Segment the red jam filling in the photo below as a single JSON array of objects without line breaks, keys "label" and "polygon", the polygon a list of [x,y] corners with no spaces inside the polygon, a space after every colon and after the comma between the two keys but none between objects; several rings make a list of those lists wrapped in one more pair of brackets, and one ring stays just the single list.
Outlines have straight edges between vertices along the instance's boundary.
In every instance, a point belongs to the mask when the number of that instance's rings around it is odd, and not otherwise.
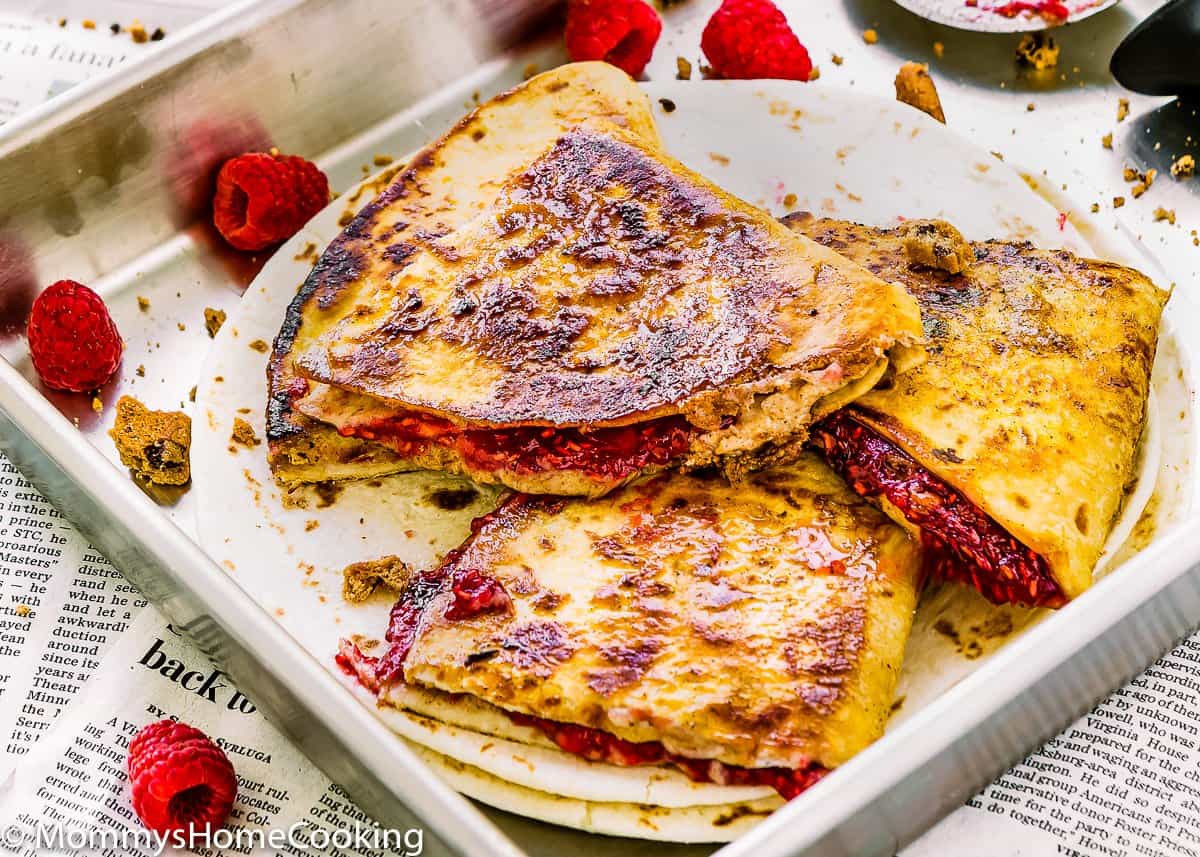
[{"label": "red jam filling", "polygon": [[[828,769],[814,763],[798,769],[781,768],[746,768],[728,765],[718,761],[694,759],[668,752],[660,742],[631,742],[594,728],[557,722],[521,713],[504,711],[514,723],[539,730],[565,751],[589,760],[624,766],[672,764],[695,782],[709,782],[724,785],[755,786],[770,786],[786,800],[794,798],[812,786],[828,773]],[[365,655],[351,641],[343,640],[335,660],[340,668],[374,693],[378,692],[380,684],[389,680],[383,675],[384,660]]]},{"label": "red jam filling", "polygon": [[682,417],[670,416],[627,426],[602,428],[589,431],[580,428],[524,427],[496,429],[473,429],[460,427],[442,418],[417,412],[404,412],[368,424],[342,427],[341,433],[379,442],[410,458],[434,445],[452,449],[475,469],[492,472],[504,470],[524,475],[563,470],[578,470],[599,481],[623,479],[650,465],[666,466],[688,450],[694,430]]},{"label": "red jam filling", "polygon": [[507,716],[516,724],[538,729],[563,750],[593,761],[625,766],[670,764],[678,768],[695,782],[709,782],[724,785],[771,786],[786,800],[790,800],[805,791],[830,771],[814,762],[800,769],[781,768],[746,768],[728,765],[719,761],[695,759],[668,752],[660,742],[631,742],[594,728],[558,722],[520,713],[506,711]]},{"label": "red jam filling", "polygon": [[900,448],[844,411],[837,412],[812,428],[811,439],[830,464],[861,496],[887,498],[911,523],[920,528],[926,572],[935,578],[971,584],[993,603],[1015,603],[1058,608],[1066,601],[1044,558],[1013,537],[969,499],[925,468]]},{"label": "red jam filling", "polygon": [[[992,7],[988,10],[1007,18],[1013,18],[1022,13],[1029,13],[1058,21],[1066,21],[1069,17],[1070,11],[1066,4],[1057,0],[1011,0],[1002,5]],[[972,6],[977,4],[969,1],[966,5]]]}]

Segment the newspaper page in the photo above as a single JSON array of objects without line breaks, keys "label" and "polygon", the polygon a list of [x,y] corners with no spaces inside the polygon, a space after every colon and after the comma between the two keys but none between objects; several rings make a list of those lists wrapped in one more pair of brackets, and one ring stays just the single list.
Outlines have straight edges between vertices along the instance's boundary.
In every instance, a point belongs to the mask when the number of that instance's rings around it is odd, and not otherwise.
[{"label": "newspaper page", "polygon": [[73,705],[16,770],[7,798],[0,805],[0,847],[24,856],[59,851],[107,856],[177,853],[182,842],[156,837],[141,825],[130,806],[125,765],[129,740],[145,725],[168,717],[187,723],[209,734],[229,756],[238,778],[238,798],[224,828],[190,841],[190,852],[200,855],[271,853],[278,855],[325,854],[414,857],[424,851],[424,830],[384,828],[358,809],[340,788],[318,772],[265,721],[247,697],[149,607],[130,627],[93,677],[85,704]]},{"label": "newspaper page", "polygon": [[[100,664],[100,658],[146,604],[135,589],[60,516],[0,452],[0,771],[29,750]],[[132,21],[135,6],[147,22],[158,21],[177,29],[220,5],[223,0],[109,3],[100,0],[34,3],[0,1],[0,124],[85,80],[116,67],[148,47],[123,32],[113,32],[110,27],[83,28],[84,9],[102,21]]]}]

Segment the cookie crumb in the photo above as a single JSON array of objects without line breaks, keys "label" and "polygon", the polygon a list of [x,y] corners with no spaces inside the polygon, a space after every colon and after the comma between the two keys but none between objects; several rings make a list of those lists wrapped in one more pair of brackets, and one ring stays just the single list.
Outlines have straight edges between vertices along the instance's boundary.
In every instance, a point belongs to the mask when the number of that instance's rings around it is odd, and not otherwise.
[{"label": "cookie crumb", "polygon": [[205,322],[205,327],[210,338],[214,338],[222,327],[227,318],[227,313],[223,310],[206,307],[203,311]]},{"label": "cookie crumb", "polygon": [[1098,213],[1101,207],[1099,203],[1092,203],[1089,210],[1093,213]]},{"label": "cookie crumb", "polygon": [[188,397],[189,401],[194,403],[196,398],[197,387],[198,386],[194,385],[189,391]]},{"label": "cookie crumb", "polygon": [[1195,158],[1190,154],[1184,154],[1174,161],[1171,166],[1170,171],[1173,178],[1182,179],[1190,177],[1195,174]]},{"label": "cookie crumb", "polygon": [[167,35],[162,27],[156,27],[150,35],[150,42],[156,42],[160,41]]},{"label": "cookie crumb", "polygon": [[936,87],[926,64],[907,62],[898,71],[894,83],[897,100],[914,107],[944,124],[946,120]]},{"label": "cookie crumb", "polygon": [[248,447],[252,447],[261,444],[261,439],[258,438],[252,426],[244,419],[237,417],[234,421],[230,439],[235,443]]},{"label": "cookie crumb", "polygon": [[835,66],[841,66],[844,62],[844,58],[840,55],[836,54],[832,54],[831,60]]},{"label": "cookie crumb", "polygon": [[1103,148],[1110,150],[1114,149],[1113,148],[1113,135],[1111,132],[1102,136],[1101,140]]},{"label": "cookie crumb", "polygon": [[1117,196],[1113,198],[1113,208],[1120,208],[1124,206],[1125,202],[1125,198],[1121,196]]},{"label": "cookie crumb", "polygon": [[1176,222],[1176,215],[1174,210],[1166,209],[1162,207],[1157,207],[1154,212],[1154,219],[1156,222],[1165,220],[1173,226]]},{"label": "cookie crumb", "polygon": [[129,28],[129,32],[132,39],[135,43],[141,44],[149,41],[149,35],[144,26],[139,21],[134,21]]},{"label": "cookie crumb", "polygon": [[975,259],[972,247],[954,226],[942,220],[910,220],[902,224],[898,229],[909,264],[937,268],[951,274],[959,274],[967,271]]},{"label": "cookie crumb", "polygon": [[319,521],[315,519],[308,519],[305,524],[305,531],[310,532],[314,530],[319,527]]},{"label": "cookie crumb", "polygon": [[1116,118],[1119,123],[1129,116],[1130,108],[1130,101],[1126,98],[1119,98]]},{"label": "cookie crumb", "polygon": [[266,353],[269,349],[269,344],[265,341],[261,339],[257,339],[249,343],[249,348],[259,353]]},{"label": "cookie crumb", "polygon": [[151,304],[148,298],[139,295],[136,300],[138,307],[141,312],[147,312],[150,308]]},{"label": "cookie crumb", "polygon": [[933,52],[936,58],[943,58],[945,52],[945,48],[943,43],[939,41],[935,41],[932,46]]},{"label": "cookie crumb", "polygon": [[145,368],[144,364],[139,364],[135,370],[135,374],[139,377],[145,377]]},{"label": "cookie crumb", "polygon": [[94,20],[90,19],[82,19],[81,25],[84,29],[93,30],[96,28],[96,24]]},{"label": "cookie crumb", "polygon": [[15,612],[17,616],[24,618],[28,617],[32,613],[31,608],[27,605],[22,603],[17,605],[15,608]]},{"label": "cookie crumb", "polygon": [[151,411],[136,398],[126,395],[117,402],[115,426],[109,431],[119,454],[121,462],[139,476],[156,485],[184,485],[190,480],[190,466],[191,420],[187,415],[177,412]]},{"label": "cookie crumb", "polygon": [[93,396],[91,403],[92,410],[98,414],[103,414],[103,403],[99,396]]},{"label": "cookie crumb", "polygon": [[360,603],[368,599],[380,585],[397,593],[410,580],[414,573],[408,564],[396,556],[387,556],[378,559],[350,564],[343,569],[343,578],[342,597],[349,603]]},{"label": "cookie crumb", "polygon": [[676,57],[676,79],[681,80],[690,80],[692,75],[692,62],[681,56]]},{"label": "cookie crumb", "polygon": [[808,79],[809,82],[813,82],[819,80],[820,76],[820,70],[818,66],[813,66],[810,71]]},{"label": "cookie crumb", "polygon": [[792,208],[797,204],[798,198],[795,193],[789,193],[784,196],[783,201],[784,206],[790,209]]},{"label": "cookie crumb", "polygon": [[1036,70],[1044,70],[1056,67],[1058,62],[1060,50],[1054,38],[1045,32],[1023,34],[1016,50],[1016,55],[1019,62]]},{"label": "cookie crumb", "polygon": [[659,102],[662,109],[665,113],[673,113],[676,109],[676,105],[674,101],[668,98],[660,98]]},{"label": "cookie crumb", "polygon": [[876,30],[872,28],[868,28],[862,32],[862,39],[866,44],[873,45],[878,42],[878,35]]}]

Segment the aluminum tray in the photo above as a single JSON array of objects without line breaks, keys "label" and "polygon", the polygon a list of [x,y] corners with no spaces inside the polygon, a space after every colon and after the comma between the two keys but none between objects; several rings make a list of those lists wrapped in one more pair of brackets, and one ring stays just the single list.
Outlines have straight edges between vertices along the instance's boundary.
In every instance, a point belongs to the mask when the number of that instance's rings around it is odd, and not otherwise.
[{"label": "aluminum tray", "polygon": [[[189,496],[165,514],[127,478],[104,435],[112,409],[98,417],[81,397],[46,395],[31,382],[22,340],[12,334],[37,286],[64,275],[91,282],[103,292],[131,344],[127,360],[144,364],[144,378],[128,371],[103,394],[107,405],[127,389],[157,407],[179,407],[209,343],[201,328],[202,307],[232,307],[258,264],[224,251],[188,203],[203,199],[202,169],[248,147],[268,145],[319,157],[335,188],[347,188],[377,153],[399,154],[414,149],[467,110],[475,92],[485,96],[519,80],[531,63],[544,68],[562,59],[555,44],[529,38],[548,4],[537,0],[445,0],[436,4],[379,0],[247,0],[168,41],[137,66],[77,91],[8,127],[0,138],[0,257],[9,261],[0,275],[0,351],[10,362],[0,362],[0,448],[159,607],[250,694],[268,717],[382,823],[425,826],[430,854],[706,854],[714,849],[606,839],[544,825],[473,805],[447,788],[207,558],[190,536]],[[1140,570],[1109,577],[1066,613],[1073,621],[1046,623],[1008,645],[991,664],[723,852],[722,856],[890,855],[1162,653],[1200,621],[1200,541],[1195,520],[1158,539],[1136,560]],[[819,39],[862,65],[861,79],[886,80],[900,56],[922,58],[937,38],[961,57],[946,97],[948,108],[970,113],[966,129],[1008,135],[1007,119],[987,120],[997,94],[982,85],[1012,47],[928,25],[882,0],[828,1],[811,24]],[[1076,98],[1081,132],[1100,134],[1084,117],[1115,96],[1104,84],[1103,58],[1094,46],[1081,76],[1087,92],[1024,80],[1019,86],[1046,99]],[[650,74],[674,74],[674,41],[694,62],[702,13],[686,6],[672,14]],[[1081,24],[1081,41],[1110,48],[1135,20],[1127,10]],[[864,26],[874,26],[897,47],[854,50]],[[1130,134],[1118,141],[1152,162],[1157,156]],[[151,310],[142,314],[135,297],[149,297]],[[1157,4],[1125,2],[1144,11]]]}]

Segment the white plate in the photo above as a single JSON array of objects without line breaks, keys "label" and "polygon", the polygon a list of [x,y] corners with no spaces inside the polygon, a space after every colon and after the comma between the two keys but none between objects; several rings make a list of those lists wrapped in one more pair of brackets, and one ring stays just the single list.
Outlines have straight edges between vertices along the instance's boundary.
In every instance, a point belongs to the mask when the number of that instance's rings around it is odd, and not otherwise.
[{"label": "white plate", "polygon": [[[895,0],[897,4],[929,20],[958,28],[986,32],[1006,33],[1036,31],[1068,23],[1075,23],[1117,4],[1118,0],[1061,0],[1071,14],[1065,22],[1031,11],[1015,11],[1010,16],[999,12],[1009,6],[1009,0],[981,0],[970,6],[965,0]],[[1038,6],[1036,0],[1029,5]]]},{"label": "white plate", "polygon": [[[672,111],[656,110],[666,147],[672,154],[740,196],[777,214],[801,209],[878,225],[892,225],[901,217],[942,217],[956,223],[968,238],[1027,239],[1045,247],[1063,247],[1145,267],[1148,260],[1111,222],[1097,219],[1079,205],[1060,226],[1059,210],[1070,203],[1043,199],[1013,168],[918,112],[898,103],[855,93],[777,82],[654,83],[646,86],[652,98],[669,100]],[[264,445],[250,450],[229,444],[233,418],[242,415],[262,436],[266,356],[248,346],[255,340],[272,341],[287,305],[312,264],[296,257],[307,242],[323,248],[336,234],[346,201],[337,201],[273,256],[218,336],[198,387],[192,456],[200,544],[310,652],[333,671],[337,639],[357,634],[378,639],[385,631],[390,600],[383,595],[359,607],[340,601],[341,569],[350,562],[392,554],[425,568],[467,535],[470,518],[488,509],[496,493],[486,488],[469,508],[448,514],[423,500],[432,489],[468,483],[428,473],[399,475],[374,484],[347,484],[336,503],[326,508],[286,509],[267,469]],[[1197,442],[1191,376],[1179,344],[1167,325],[1155,374],[1155,394],[1164,451],[1143,456],[1144,473],[1115,532],[1128,537],[1152,492],[1154,521],[1139,528],[1138,538],[1185,516],[1197,490],[1192,465]],[[968,659],[935,627],[937,618],[953,613],[960,625],[1007,614],[1016,633],[1046,612],[992,607],[964,587],[946,587],[930,594],[922,605],[902,681],[900,719],[911,716],[943,690],[984,665],[1005,636],[992,637]],[[1194,319],[1196,308],[1172,302],[1171,311]]]}]

